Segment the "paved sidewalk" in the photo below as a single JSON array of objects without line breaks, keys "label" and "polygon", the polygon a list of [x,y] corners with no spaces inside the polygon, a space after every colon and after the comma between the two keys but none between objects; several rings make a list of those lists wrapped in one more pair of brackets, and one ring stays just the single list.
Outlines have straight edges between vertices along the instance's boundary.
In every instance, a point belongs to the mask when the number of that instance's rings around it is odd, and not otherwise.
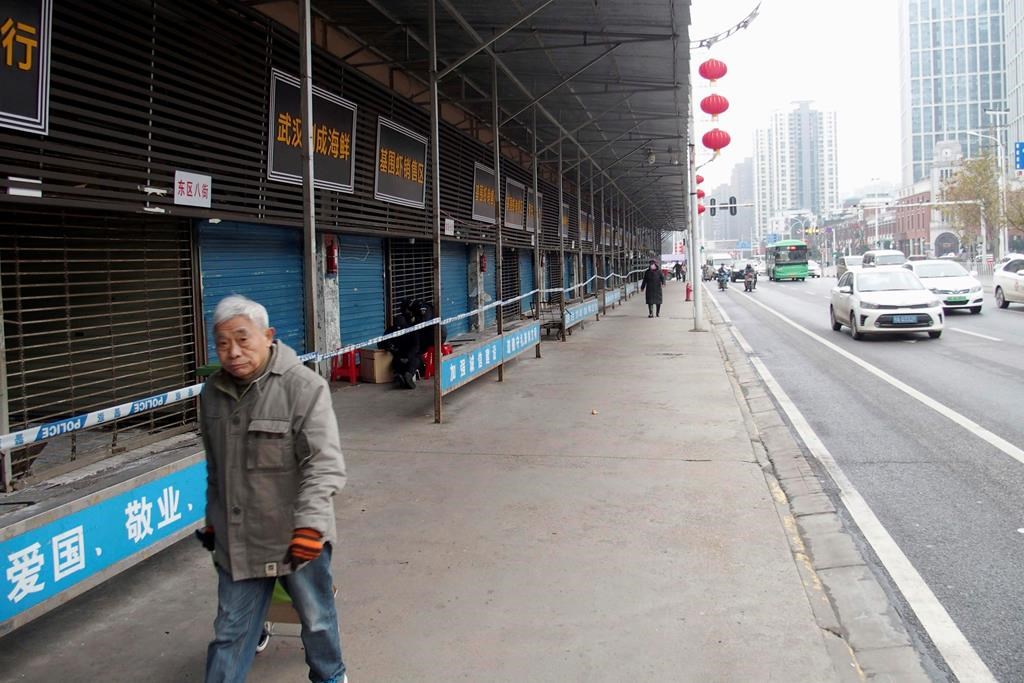
[{"label": "paved sidewalk", "polygon": [[[661,319],[649,319],[639,296],[561,342],[544,343],[541,361],[528,352],[509,366],[503,385],[491,375],[447,397],[444,425],[432,425],[432,393],[426,384],[414,392],[373,385],[342,386],[334,393],[351,480],[336,505],[342,542],[335,554],[344,647],[352,681],[822,681],[847,680],[853,665],[828,648],[811,610],[814,587],[805,588],[780,513],[758,461],[713,333],[691,333],[691,309],[682,300],[682,284],[669,283]],[[137,681],[200,681],[215,608],[215,578],[207,553],[185,541],[0,641],[0,680]],[[299,640],[277,636],[257,659],[251,682],[306,680]]]}]

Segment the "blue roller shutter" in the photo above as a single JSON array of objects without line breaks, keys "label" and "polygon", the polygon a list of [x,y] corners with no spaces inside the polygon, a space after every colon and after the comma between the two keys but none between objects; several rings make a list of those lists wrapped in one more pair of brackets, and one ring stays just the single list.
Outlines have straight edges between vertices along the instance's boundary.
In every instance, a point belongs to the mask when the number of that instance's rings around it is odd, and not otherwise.
[{"label": "blue roller shutter", "polygon": [[385,305],[383,252],[382,239],[347,235],[340,235],[339,240],[339,304],[341,344],[345,345],[364,342],[382,334],[385,328]]},{"label": "blue roller shutter", "polygon": [[[484,246],[484,253],[486,258],[487,270],[483,274],[485,291],[489,297],[488,304],[497,299],[496,275],[496,250],[494,246]],[[497,307],[486,310],[485,315],[485,327],[490,327],[496,324]]]},{"label": "blue roller shutter", "polygon": [[[466,245],[454,242],[442,242],[441,249],[441,316],[445,318],[467,312],[469,308],[468,277],[468,267],[469,259]],[[448,325],[448,335],[451,337],[468,331],[470,322],[468,317]]]},{"label": "blue roller shutter", "polygon": [[[567,289],[573,285],[573,264],[574,258],[572,254],[566,254],[564,259],[563,282],[563,288]],[[567,298],[574,298],[577,292],[573,291],[567,293]]]},{"label": "blue roller shutter", "polygon": [[[534,290],[536,286],[535,282],[533,264],[533,254],[532,250],[526,249],[519,249],[519,264],[520,292],[525,293]],[[533,306],[534,297],[530,296],[523,299],[521,305],[524,312]]]},{"label": "blue roller shutter", "polygon": [[594,259],[593,255],[585,255],[584,258],[585,273],[584,277],[584,281],[587,281],[586,290],[588,294],[593,293],[596,282],[590,279],[595,275],[594,270]]},{"label": "blue roller shutter", "polygon": [[212,224],[205,221],[199,224],[200,259],[204,324],[206,329],[208,361],[213,362],[216,358],[212,327],[213,312],[220,299],[231,294],[241,294],[261,304],[267,309],[271,326],[276,329],[276,337],[301,354],[305,352],[305,343],[302,235],[300,229],[231,222]]}]

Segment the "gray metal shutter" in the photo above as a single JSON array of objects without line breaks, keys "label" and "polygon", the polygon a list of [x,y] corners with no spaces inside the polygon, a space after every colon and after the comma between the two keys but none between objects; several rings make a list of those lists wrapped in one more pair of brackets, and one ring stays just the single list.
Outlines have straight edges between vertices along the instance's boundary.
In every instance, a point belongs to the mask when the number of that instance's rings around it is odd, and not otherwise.
[{"label": "gray metal shutter", "polygon": [[[520,294],[518,251],[508,247],[502,249],[502,299],[507,300],[515,298]],[[522,308],[522,300],[514,303],[502,306],[503,320],[513,320],[519,318]]]},{"label": "gray metal shutter", "polygon": [[[50,210],[26,211],[11,209],[0,212],[0,256],[8,395],[0,398],[7,401],[11,430],[112,406],[194,384],[196,340],[194,331],[190,233],[188,220],[167,217],[111,216],[107,213],[84,210]],[[89,453],[111,451],[154,439],[154,433],[186,429],[196,420],[193,403],[185,402],[109,424],[104,428],[78,432],[12,452],[15,475],[25,475],[38,456],[37,471]]]},{"label": "gray metal shutter", "polygon": [[217,361],[212,327],[213,313],[218,301],[231,294],[243,295],[261,304],[267,309],[271,326],[276,329],[276,337],[300,354],[305,353],[305,316],[303,276],[302,235],[299,229],[230,222],[212,224],[205,221],[199,224],[200,257],[202,278],[203,311],[208,362]]},{"label": "gray metal shutter", "polygon": [[[495,254],[496,248],[493,246],[487,245],[482,248],[486,258],[487,266],[487,271],[483,273],[484,281],[484,289],[489,297],[488,304],[497,300],[496,259]],[[497,308],[490,308],[485,313],[485,329],[497,324],[496,323]]]},{"label": "gray metal shutter", "polygon": [[431,264],[432,260],[432,243],[427,240],[418,240],[411,242],[407,239],[395,238],[389,241],[388,258],[389,267],[387,275],[390,285],[390,294],[389,298],[391,310],[390,321],[400,309],[400,303],[404,300],[412,301],[418,299],[433,303],[433,290]]}]

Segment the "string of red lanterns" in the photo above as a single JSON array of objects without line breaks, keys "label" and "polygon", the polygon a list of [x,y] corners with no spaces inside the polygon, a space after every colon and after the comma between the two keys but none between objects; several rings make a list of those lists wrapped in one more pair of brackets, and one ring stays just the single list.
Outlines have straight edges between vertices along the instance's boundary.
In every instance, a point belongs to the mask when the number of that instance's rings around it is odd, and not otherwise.
[{"label": "string of red lanterns", "polygon": [[[704,134],[701,142],[717,156],[721,150],[730,144],[731,138],[727,132],[716,127]],[[712,121],[717,120],[717,116],[729,109],[728,99],[716,92],[702,99],[700,104],[702,111],[712,116]],[[712,83],[725,76],[728,70],[726,64],[716,59],[708,59],[699,66],[698,73]]]}]

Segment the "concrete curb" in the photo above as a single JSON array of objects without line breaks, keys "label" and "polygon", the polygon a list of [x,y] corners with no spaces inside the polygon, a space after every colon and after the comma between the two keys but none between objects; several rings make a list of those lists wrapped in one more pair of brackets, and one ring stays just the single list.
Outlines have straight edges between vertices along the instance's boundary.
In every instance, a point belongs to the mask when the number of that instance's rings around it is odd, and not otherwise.
[{"label": "concrete curb", "polygon": [[902,619],[872,571],[814,471],[804,451],[748,356],[733,333],[732,323],[724,320],[715,306],[708,306],[713,329],[757,458],[761,464],[784,527],[813,612],[836,671],[842,681],[879,681],[922,682],[934,680],[926,672]]}]

